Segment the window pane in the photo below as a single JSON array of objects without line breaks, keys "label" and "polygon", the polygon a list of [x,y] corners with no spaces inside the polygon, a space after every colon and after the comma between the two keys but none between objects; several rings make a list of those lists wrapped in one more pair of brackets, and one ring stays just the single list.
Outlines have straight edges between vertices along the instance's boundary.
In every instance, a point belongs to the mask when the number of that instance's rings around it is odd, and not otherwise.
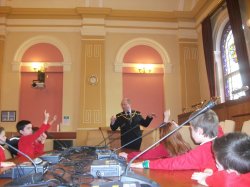
[{"label": "window pane", "polygon": [[243,86],[241,76],[239,72],[239,66],[234,43],[234,39],[231,28],[230,24],[228,22],[225,27],[222,35],[221,42],[221,50],[223,67],[225,95],[226,100],[238,99],[240,97],[245,95],[245,92],[238,93],[236,94],[232,94],[232,91],[239,89]]},{"label": "window pane", "polygon": [[235,74],[234,74],[227,79],[228,91],[229,99],[237,99],[242,96],[245,96],[245,92],[241,92],[234,94],[232,94],[232,92],[239,89],[243,86],[242,84],[241,77],[239,73],[239,72]]},{"label": "window pane", "polygon": [[227,70],[227,74],[231,73],[235,71],[239,70],[238,60],[237,57],[234,43],[234,39],[233,36],[232,31],[229,31],[227,37],[226,36],[225,47],[226,62]]}]

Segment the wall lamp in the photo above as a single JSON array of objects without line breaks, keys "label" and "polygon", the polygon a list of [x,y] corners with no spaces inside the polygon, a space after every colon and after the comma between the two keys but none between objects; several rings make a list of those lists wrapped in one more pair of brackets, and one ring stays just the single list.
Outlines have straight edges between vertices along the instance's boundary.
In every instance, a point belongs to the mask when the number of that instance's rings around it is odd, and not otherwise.
[{"label": "wall lamp", "polygon": [[37,71],[37,79],[32,81],[32,85],[31,83],[32,88],[41,88],[39,89],[45,88],[45,68],[43,63],[32,63],[32,68],[33,68],[36,73]]},{"label": "wall lamp", "polygon": [[153,64],[138,64],[137,67],[139,73],[151,73],[153,69]]},{"label": "wall lamp", "polygon": [[44,71],[45,67],[44,69],[44,64],[39,62],[35,62],[31,64],[32,67],[35,72],[42,71]]}]

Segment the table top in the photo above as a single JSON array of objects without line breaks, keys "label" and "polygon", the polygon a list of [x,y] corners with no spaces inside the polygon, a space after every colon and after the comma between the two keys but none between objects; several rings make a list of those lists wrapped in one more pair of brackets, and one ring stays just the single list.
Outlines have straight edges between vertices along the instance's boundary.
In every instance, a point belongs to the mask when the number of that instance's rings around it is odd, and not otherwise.
[{"label": "table top", "polygon": [[[98,179],[93,178],[93,176],[87,174],[90,172],[90,166],[92,162],[91,158],[81,153],[76,157],[71,157],[68,162],[64,161],[58,164],[50,166],[48,172],[43,176],[47,180],[56,177],[52,174],[55,173],[59,176],[62,176],[62,173],[66,172],[65,173],[62,178],[71,183],[77,180],[77,184],[80,186],[90,186],[90,183],[94,181],[100,182],[104,181],[117,180],[118,177],[113,178],[111,177],[106,178]],[[134,173],[152,180],[159,184],[162,187],[168,186],[175,187],[203,187],[195,181],[191,180],[191,176],[194,171],[190,170],[180,171],[167,171],[163,170],[143,169],[132,169]],[[11,181],[11,179],[0,179],[0,186],[1,186]],[[7,169],[5,168],[0,168],[0,173]],[[18,163],[18,159],[13,159],[14,162]],[[80,158],[84,160],[81,160],[75,158]],[[76,175],[78,177],[71,177]]]}]

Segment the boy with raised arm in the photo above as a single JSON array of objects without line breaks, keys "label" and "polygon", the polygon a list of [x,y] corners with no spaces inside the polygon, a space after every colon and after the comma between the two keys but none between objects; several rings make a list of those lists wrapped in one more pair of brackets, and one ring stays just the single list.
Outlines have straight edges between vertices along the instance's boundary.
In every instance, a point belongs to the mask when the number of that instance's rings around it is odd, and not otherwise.
[{"label": "boy with raised arm", "polygon": [[[18,132],[22,135],[19,140],[18,145],[19,150],[26,154],[32,158],[34,158],[38,155],[40,151],[37,151],[36,148],[37,140],[43,133],[49,129],[52,124],[56,121],[56,117],[55,115],[49,124],[48,121],[50,116],[45,109],[44,116],[44,121],[40,128],[34,134],[32,130],[32,125],[30,121],[24,120],[19,121],[16,126]],[[18,154],[18,156],[23,156],[19,154]]]}]

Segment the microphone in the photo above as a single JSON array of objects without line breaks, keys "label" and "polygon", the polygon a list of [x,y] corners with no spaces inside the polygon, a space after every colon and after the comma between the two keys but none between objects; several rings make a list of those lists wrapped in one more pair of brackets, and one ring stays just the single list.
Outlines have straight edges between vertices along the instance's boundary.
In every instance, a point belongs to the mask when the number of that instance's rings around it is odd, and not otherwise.
[{"label": "microphone", "polygon": [[128,172],[133,161],[140,157],[140,156],[159,143],[163,140],[167,138],[184,126],[184,125],[188,123],[201,114],[205,112],[215,106],[215,100],[216,102],[217,98],[212,98],[205,106],[196,112],[188,119],[180,125],[175,129],[170,132],[160,139],[144,150],[133,158],[131,159],[126,168],[124,173],[126,174],[124,175],[122,175],[120,180],[123,182],[124,181],[137,181],[141,183],[149,185],[154,187],[158,187],[160,185],[155,182],[144,177],[139,175],[135,175],[132,171]]},{"label": "microphone", "polygon": [[62,141],[58,141],[60,140],[55,139],[54,138],[51,134],[46,131],[46,134],[48,138],[53,139],[54,139],[54,141],[60,146],[62,150],[68,149],[69,147]]},{"label": "microphone", "polygon": [[120,147],[112,151],[115,152],[116,152],[121,149],[134,142],[141,138],[144,138],[142,137],[146,136],[151,133],[155,130],[162,127],[166,125],[167,123],[164,122],[159,125],[159,126],[152,129],[148,132],[143,135],[140,136],[127,143]]},{"label": "microphone", "polygon": [[[106,137],[105,139],[104,134],[100,126],[99,129],[101,133],[104,140],[100,143],[96,146],[98,146],[102,143],[104,142],[106,147]],[[108,137],[109,137],[109,136],[108,135]]]},{"label": "microphone", "polygon": [[[112,141],[107,144],[106,145],[106,140],[111,138],[115,133],[115,131],[111,131],[113,132],[107,137],[103,139],[105,140],[102,140],[98,145],[97,143],[96,147],[99,146],[104,142],[105,142],[105,146],[109,145],[110,144],[116,140],[120,138],[116,138],[112,140]],[[101,127],[99,127],[99,129],[102,133]],[[122,125],[120,126],[123,127],[126,125],[124,124]],[[103,136],[103,133],[102,134]]]},{"label": "microphone", "polygon": [[30,161],[34,167],[35,171],[36,174],[38,170],[37,169],[37,165],[35,163],[28,155],[17,149],[13,146],[8,143],[1,140],[0,139],[1,142],[7,144],[5,145],[9,145],[7,146],[13,149],[19,153]]},{"label": "microphone", "polygon": [[121,163],[121,164],[126,165],[126,159],[118,155],[117,156],[117,151],[136,141],[139,139],[144,137],[151,133],[155,130],[164,126],[168,123],[164,122],[159,125],[159,126],[154,128],[148,132],[143,135],[140,136],[127,143],[120,147],[114,150],[110,153],[110,155],[109,159],[114,159]]},{"label": "microphone", "polygon": [[101,127],[99,127],[99,131],[100,130],[102,134],[104,139],[99,143],[94,147],[96,147],[100,146],[103,142],[105,142],[105,146],[107,146],[106,140],[110,138],[114,135],[115,131],[112,131],[112,132],[109,136],[105,138],[101,129]]},{"label": "microphone", "polygon": [[[20,171],[19,173],[18,168],[22,169],[22,166],[18,166],[6,171],[8,172],[9,171],[11,172],[6,174],[9,175],[5,177],[10,178],[8,177],[16,178],[5,185],[6,186],[31,186],[29,185],[40,183],[43,179],[43,172],[38,172],[37,166],[35,163],[28,155],[17,149],[8,143],[5,142],[1,140],[0,141],[4,143],[14,150],[21,154],[22,155],[30,161],[34,167],[35,171],[35,173],[33,173],[26,175],[25,170],[22,172],[25,173],[21,176],[19,177],[15,177],[17,176],[16,172],[20,175]],[[16,167],[17,171],[15,171],[15,169]]]},{"label": "microphone", "polygon": [[[115,138],[106,145],[109,145],[115,141],[116,140],[130,132],[141,125],[138,124],[136,125],[128,130],[129,131],[124,131],[126,132],[122,133],[120,137],[116,138]],[[125,126],[125,125],[124,123],[121,127]]]}]

